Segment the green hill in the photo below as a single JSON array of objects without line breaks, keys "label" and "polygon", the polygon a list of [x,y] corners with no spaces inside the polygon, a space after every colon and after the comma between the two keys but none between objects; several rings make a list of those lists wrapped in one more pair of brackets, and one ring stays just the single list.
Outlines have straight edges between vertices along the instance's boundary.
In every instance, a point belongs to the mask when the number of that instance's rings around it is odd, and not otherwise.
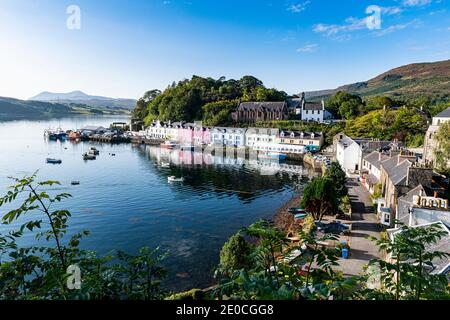
[{"label": "green hill", "polygon": [[359,95],[362,97],[381,96],[388,96],[407,100],[411,99],[424,98],[434,102],[446,101],[450,101],[450,60],[446,60],[429,63],[419,63],[411,64],[392,69],[370,80],[342,86],[336,89],[308,92],[307,95],[313,99],[328,97],[334,94],[338,91],[343,91]]},{"label": "green hill", "polygon": [[22,119],[39,118],[43,118],[51,116],[62,116],[71,114],[74,110],[66,105],[53,103],[34,101],[27,101],[10,98],[0,97],[0,120],[11,120]]}]

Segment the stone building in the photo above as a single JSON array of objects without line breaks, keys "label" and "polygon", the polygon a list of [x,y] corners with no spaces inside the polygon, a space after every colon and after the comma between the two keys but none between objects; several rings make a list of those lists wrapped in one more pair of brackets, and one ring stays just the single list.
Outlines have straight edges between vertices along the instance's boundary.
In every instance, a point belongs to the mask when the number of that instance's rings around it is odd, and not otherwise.
[{"label": "stone building", "polygon": [[244,102],[240,103],[236,111],[232,113],[232,118],[235,122],[248,123],[254,123],[258,121],[262,121],[283,120],[288,119],[289,112],[287,103],[283,101],[284,102]]},{"label": "stone building", "polygon": [[[432,123],[428,129],[425,136],[424,144],[423,161],[429,164],[434,164],[435,160],[434,150],[437,146],[434,137],[436,133],[439,129],[442,123],[450,121],[450,107],[449,107],[437,115],[432,119]],[[447,164],[450,166],[450,163]]]}]

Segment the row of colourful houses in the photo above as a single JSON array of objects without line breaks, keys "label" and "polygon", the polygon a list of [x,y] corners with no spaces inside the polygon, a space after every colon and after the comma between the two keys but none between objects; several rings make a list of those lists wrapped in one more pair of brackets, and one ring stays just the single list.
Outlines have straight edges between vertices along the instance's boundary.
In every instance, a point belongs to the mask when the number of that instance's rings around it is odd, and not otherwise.
[{"label": "row of colourful houses", "polygon": [[251,128],[229,127],[207,127],[199,123],[165,122],[155,121],[142,133],[149,139],[154,139],[174,141],[183,145],[202,145],[239,147],[249,147],[261,151],[269,151],[291,153],[303,153],[306,145],[308,150],[319,150],[323,144],[323,133],[307,132],[285,131],[274,128]]}]

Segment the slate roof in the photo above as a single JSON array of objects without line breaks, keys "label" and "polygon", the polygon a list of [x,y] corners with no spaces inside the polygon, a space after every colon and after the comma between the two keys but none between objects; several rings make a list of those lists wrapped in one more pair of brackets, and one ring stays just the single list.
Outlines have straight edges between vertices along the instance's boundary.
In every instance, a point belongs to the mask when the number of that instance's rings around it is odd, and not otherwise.
[{"label": "slate roof", "polygon": [[408,168],[413,164],[408,160],[402,158],[398,155],[387,160],[383,161],[381,165],[384,169],[388,175],[393,184],[396,185],[400,184],[406,180],[408,172]]},{"label": "slate roof", "polygon": [[450,118],[450,107],[448,107],[448,108],[444,110],[435,116],[436,117],[446,118]]},{"label": "slate roof", "polygon": [[249,128],[247,133],[250,133],[263,134],[275,136],[279,134],[279,129],[269,128]]},{"label": "slate roof", "polygon": [[[288,131],[282,131],[280,132],[280,136],[281,138],[281,134],[284,133],[284,138],[299,139],[313,139],[320,140],[321,136],[322,138],[322,134],[321,132],[308,132]],[[312,134],[314,133],[314,137],[312,137]],[[302,135],[303,132],[303,137]],[[293,133],[293,137],[292,135]]]},{"label": "slate roof", "polygon": [[404,224],[407,225],[409,224],[409,208],[413,206],[413,197],[416,196],[420,195],[420,191],[424,192],[426,195],[426,191],[422,185],[418,185],[418,186],[411,190],[407,193],[398,199],[397,210],[397,219]]},{"label": "slate roof", "polygon": [[322,103],[316,103],[310,102],[306,102],[304,105],[304,110],[322,110],[323,108],[323,107]]},{"label": "slate roof", "polygon": [[382,168],[381,167],[381,163],[386,160],[389,159],[389,156],[385,154],[381,153],[381,161],[380,158],[380,154],[378,151],[374,151],[364,157],[363,159],[370,164],[378,169]]},{"label": "slate roof", "polygon": [[[425,252],[433,252],[437,251],[444,252],[450,254],[450,232],[448,228],[440,221],[437,222],[431,223],[415,226],[415,227],[419,228],[423,228],[432,225],[438,225],[448,234],[435,243],[429,244],[425,246]],[[445,257],[441,258],[436,256],[432,261],[434,268],[428,272],[431,274],[448,274],[449,271],[450,259],[449,257]],[[387,231],[394,240],[396,235],[402,232],[401,230],[397,229],[391,229]]]},{"label": "slate roof", "polygon": [[285,110],[287,106],[286,102],[282,101],[283,102],[242,102],[238,107],[237,111],[261,111],[278,112],[285,111]]}]

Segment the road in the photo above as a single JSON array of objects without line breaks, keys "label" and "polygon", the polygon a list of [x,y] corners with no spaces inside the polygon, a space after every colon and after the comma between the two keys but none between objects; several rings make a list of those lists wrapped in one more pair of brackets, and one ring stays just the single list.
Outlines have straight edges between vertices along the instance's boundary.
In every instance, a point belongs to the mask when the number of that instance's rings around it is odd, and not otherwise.
[{"label": "road", "polygon": [[369,193],[366,188],[361,185],[354,177],[347,180],[347,185],[352,205],[352,231],[350,236],[341,237],[348,242],[350,247],[350,255],[348,259],[339,259],[340,268],[339,269],[343,271],[344,275],[355,275],[360,274],[363,270],[363,266],[368,263],[371,259],[379,257],[378,249],[373,241],[366,239],[369,235],[379,238],[380,230]]}]

